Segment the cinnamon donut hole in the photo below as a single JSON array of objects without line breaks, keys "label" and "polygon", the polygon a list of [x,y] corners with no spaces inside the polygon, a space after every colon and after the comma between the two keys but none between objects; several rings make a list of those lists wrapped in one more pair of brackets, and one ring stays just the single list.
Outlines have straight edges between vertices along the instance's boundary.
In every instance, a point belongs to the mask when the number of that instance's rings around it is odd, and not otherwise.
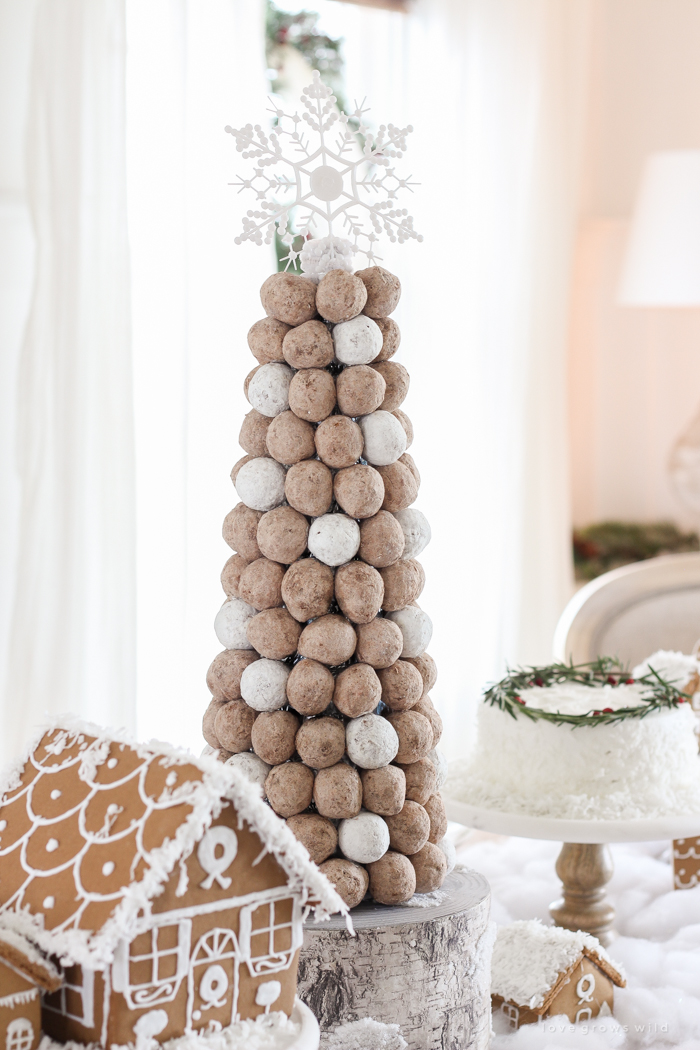
[{"label": "cinnamon donut hole", "polygon": [[298,644],[298,651],[300,655],[317,661],[328,666],[337,666],[348,661],[355,651],[357,640],[355,631],[349,622],[342,616],[330,614],[321,617],[306,626],[302,632]]},{"label": "cinnamon donut hole", "polygon": [[272,767],[265,780],[264,791],[272,809],[281,817],[287,818],[302,812],[310,806],[313,797],[314,777],[312,770],[299,762],[288,762]]},{"label": "cinnamon donut hole", "polygon": [[382,477],[385,492],[382,509],[393,513],[409,507],[417,499],[419,486],[408,466],[399,460],[387,466],[380,466],[376,468]]},{"label": "cinnamon donut hole", "polygon": [[408,855],[417,853],[427,842],[431,827],[429,817],[424,808],[415,802],[407,800],[399,814],[385,817],[390,835],[390,847],[398,852]]},{"label": "cinnamon donut hole", "polygon": [[398,420],[403,428],[406,435],[406,447],[408,448],[412,445],[414,438],[414,432],[412,423],[407,414],[400,409],[396,409],[392,413]]},{"label": "cinnamon donut hole", "polygon": [[331,334],[325,324],[318,320],[310,320],[288,331],[284,338],[282,346],[282,351],[284,358],[290,366],[297,370],[309,368],[325,368],[334,360],[334,346]]},{"label": "cinnamon donut hole", "polygon": [[318,715],[325,711],[333,699],[334,689],[336,681],[328,668],[314,660],[302,659],[295,664],[287,680],[287,698],[291,706],[300,714],[304,716]]},{"label": "cinnamon donut hole", "polygon": [[293,617],[302,623],[324,615],[329,611],[334,594],[334,576],[333,569],[314,558],[308,557],[296,561],[286,570],[281,589],[282,599]]},{"label": "cinnamon donut hole", "polygon": [[416,853],[409,857],[416,874],[416,892],[421,894],[433,892],[441,887],[447,872],[447,858],[439,846],[429,841]]},{"label": "cinnamon donut hole", "polygon": [[332,884],[341,898],[349,908],[353,908],[360,904],[366,894],[369,884],[369,877],[366,871],[362,866],[344,858],[332,858],[320,865],[320,870]]},{"label": "cinnamon donut hole", "polygon": [[414,708],[421,698],[423,686],[422,678],[416,668],[404,660],[398,660],[388,668],[382,669],[377,673],[381,686],[381,699],[389,707],[392,712],[399,712]]},{"label": "cinnamon donut hole", "polygon": [[399,459],[398,461],[406,466],[411,473],[418,487],[420,487],[421,480],[419,471],[413,458],[409,453],[405,452]]},{"label": "cinnamon donut hole", "polygon": [[368,865],[369,883],[369,892],[373,899],[378,903],[386,905],[396,905],[404,903],[412,898],[416,888],[416,874],[408,856],[389,850],[380,860]]},{"label": "cinnamon donut hole", "polygon": [[316,289],[314,282],[307,278],[284,272],[279,272],[268,277],[262,286],[260,293],[263,307],[267,315],[290,325],[299,325],[313,318],[316,313],[315,299]]},{"label": "cinnamon donut hole", "polygon": [[315,436],[315,448],[321,460],[328,466],[334,469],[340,469],[349,467],[356,463],[362,453],[364,442],[362,432],[358,424],[346,416],[342,415],[333,415],[322,421],[316,429]]},{"label": "cinnamon donut hole", "polygon": [[259,611],[280,606],[282,605],[281,585],[285,572],[284,567],[278,563],[263,557],[249,564],[241,574],[239,585],[239,597]]},{"label": "cinnamon donut hole", "polygon": [[397,661],[403,648],[403,636],[398,626],[390,620],[383,617],[378,617],[366,624],[356,626],[357,640],[356,659],[360,662],[366,663],[375,669],[387,668]]},{"label": "cinnamon donut hole", "polygon": [[433,734],[433,747],[437,747],[441,738],[443,730],[443,725],[441,717],[435,708],[430,696],[424,695],[415,705],[413,710],[427,718],[430,723]]},{"label": "cinnamon donut hole", "polygon": [[338,567],[335,574],[335,596],[341,610],[348,619],[355,623],[367,623],[374,619],[382,607],[382,602],[384,590],[382,578],[377,570],[361,561],[352,561]]},{"label": "cinnamon donut hole", "polygon": [[267,430],[272,422],[272,417],[266,417],[252,408],[244,418],[239,435],[239,443],[246,453],[254,457],[263,457],[269,454],[266,441]]},{"label": "cinnamon donut hole", "polygon": [[357,464],[338,471],[334,479],[333,490],[336,501],[349,516],[359,520],[371,517],[380,510],[384,499],[384,483],[380,473],[369,465]]},{"label": "cinnamon donut hole", "polygon": [[393,412],[400,408],[408,393],[410,385],[410,376],[406,368],[400,363],[393,361],[381,361],[377,363],[371,366],[384,378],[386,386],[385,393],[380,409],[389,412]]},{"label": "cinnamon donut hole", "polygon": [[363,807],[368,810],[384,817],[392,816],[400,813],[404,805],[406,796],[406,779],[402,770],[398,766],[390,765],[380,768],[360,771],[363,789]]},{"label": "cinnamon donut hole", "polygon": [[336,829],[332,822],[319,814],[311,813],[303,813],[288,818],[286,824],[295,836],[306,848],[313,862],[319,865],[337,850],[338,837]]},{"label": "cinnamon donut hole", "polygon": [[224,520],[222,531],[223,538],[230,547],[248,561],[251,562],[262,556],[257,540],[257,532],[258,524],[262,516],[262,512],[253,510],[240,501],[229,513]]},{"label": "cinnamon donut hole", "polygon": [[363,311],[368,316],[374,319],[386,317],[396,309],[401,295],[401,286],[398,278],[387,270],[379,266],[373,266],[357,272],[355,276],[361,279],[367,290],[367,299]]},{"label": "cinnamon donut hole", "polygon": [[388,317],[384,318],[375,318],[375,322],[379,327],[382,333],[383,341],[382,349],[375,359],[376,362],[387,360],[394,356],[399,347],[401,339],[400,330],[398,324],[391,318]]},{"label": "cinnamon donut hole", "polygon": [[316,307],[321,316],[333,323],[339,323],[349,320],[361,313],[367,299],[367,291],[362,281],[356,276],[344,270],[336,269],[328,272],[321,278],[316,291]]},{"label": "cinnamon donut hole", "polygon": [[227,561],[222,570],[220,578],[223,590],[228,598],[239,597],[239,589],[240,577],[243,571],[250,563],[239,554],[233,554]]},{"label": "cinnamon donut hole", "polygon": [[326,465],[315,459],[309,459],[291,466],[287,472],[285,482],[285,495],[288,502],[293,508],[303,514],[313,517],[320,517],[329,510],[333,497],[333,476]]},{"label": "cinnamon donut hole", "polygon": [[338,711],[350,718],[356,718],[374,711],[381,698],[381,686],[375,670],[367,664],[361,663],[355,663],[346,668],[336,676],[334,690],[332,699]]},{"label": "cinnamon donut hole", "polygon": [[339,762],[345,753],[345,726],[339,719],[330,717],[321,717],[304,721],[296,735],[296,749],[302,761],[311,768],[319,770],[332,766]]},{"label": "cinnamon donut hole", "polygon": [[386,383],[382,374],[373,367],[368,365],[356,365],[344,368],[336,378],[336,389],[338,406],[341,412],[350,417],[357,417],[370,414],[378,409],[384,400],[386,388]]},{"label": "cinnamon donut hole", "polygon": [[220,652],[214,659],[209,667],[206,677],[207,685],[214,698],[222,700],[232,700],[241,698],[240,683],[242,672],[252,663],[259,659],[259,655],[251,650],[242,650],[233,649]]},{"label": "cinnamon donut hole", "polygon": [[233,754],[250,750],[252,742],[252,728],[258,714],[242,700],[234,700],[224,704],[217,712],[214,721],[214,730],[221,746]]},{"label": "cinnamon donut hole", "polygon": [[284,465],[290,465],[315,456],[314,430],[311,424],[301,419],[289,409],[273,418],[267,432],[267,454]]},{"label": "cinnamon donut hole", "polygon": [[430,825],[429,842],[437,844],[442,840],[447,832],[447,825],[448,823],[444,803],[440,794],[436,791],[428,800],[425,804],[425,809],[429,817]]},{"label": "cinnamon donut hole", "polygon": [[202,720],[202,734],[207,744],[214,749],[218,749],[220,745],[218,738],[215,731],[215,722],[216,716],[221,709],[226,705],[226,701],[214,698],[210,702],[204,713]]},{"label": "cinnamon donut hole", "polygon": [[291,409],[299,418],[311,422],[319,422],[331,415],[336,403],[336,390],[334,378],[329,372],[319,369],[310,368],[297,371],[292,378],[289,389],[289,404]]},{"label": "cinnamon donut hole", "polygon": [[252,746],[255,752],[262,760],[270,765],[277,765],[287,761],[293,756],[295,749],[295,739],[300,723],[299,717],[288,711],[279,710],[272,712],[263,712],[257,715],[253,724],[251,735]]},{"label": "cinnamon donut hole", "polygon": [[409,764],[427,756],[433,746],[433,735],[430,723],[425,716],[417,713],[413,709],[385,716],[397,733],[399,740],[399,749],[394,760],[399,764]]},{"label": "cinnamon donut hole", "polygon": [[255,323],[250,329],[247,338],[249,348],[260,364],[264,364],[284,360],[283,349],[283,342],[285,335],[291,330],[289,325],[272,317],[267,317]]},{"label": "cinnamon donut hole", "polygon": [[291,506],[281,505],[263,514],[257,528],[257,540],[260,551],[268,559],[287,565],[297,560],[306,549],[309,527],[306,517]]},{"label": "cinnamon donut hole", "polygon": [[405,546],[404,534],[399,523],[390,512],[381,509],[377,514],[360,522],[360,542],[359,555],[362,560],[377,568],[382,568],[394,564],[400,558]]},{"label": "cinnamon donut hole", "polygon": [[431,760],[427,757],[410,764],[405,764],[400,767],[405,774],[406,792],[406,798],[425,806],[429,798],[437,792],[437,775],[435,767]]},{"label": "cinnamon donut hole", "polygon": [[269,608],[258,613],[248,621],[246,631],[248,639],[258,653],[265,658],[273,660],[281,660],[295,652],[301,631],[300,625],[285,608]]},{"label": "cinnamon donut hole", "polygon": [[414,559],[399,560],[393,565],[380,570],[384,585],[384,591],[383,608],[387,611],[396,611],[405,607],[418,599],[425,584],[425,573],[419,562]]},{"label": "cinnamon donut hole", "polygon": [[362,782],[355,768],[342,762],[330,767],[318,769],[313,786],[313,800],[319,813],[330,819],[348,819],[358,815],[362,806]]},{"label": "cinnamon donut hole", "polygon": [[427,652],[423,652],[419,657],[405,658],[417,668],[423,679],[424,686],[423,691],[424,696],[432,690],[436,683],[438,675],[436,662]]}]

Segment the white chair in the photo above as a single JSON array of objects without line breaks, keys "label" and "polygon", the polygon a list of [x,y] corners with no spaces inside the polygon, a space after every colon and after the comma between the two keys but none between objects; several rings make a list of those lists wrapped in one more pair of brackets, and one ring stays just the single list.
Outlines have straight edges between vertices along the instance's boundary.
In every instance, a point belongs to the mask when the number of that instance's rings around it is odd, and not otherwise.
[{"label": "white chair", "polygon": [[562,613],[555,632],[553,648],[555,660],[585,663],[604,655],[617,657],[630,669],[657,650],[662,649],[692,653],[700,635],[700,551],[662,556],[615,569],[593,580],[576,593]]}]

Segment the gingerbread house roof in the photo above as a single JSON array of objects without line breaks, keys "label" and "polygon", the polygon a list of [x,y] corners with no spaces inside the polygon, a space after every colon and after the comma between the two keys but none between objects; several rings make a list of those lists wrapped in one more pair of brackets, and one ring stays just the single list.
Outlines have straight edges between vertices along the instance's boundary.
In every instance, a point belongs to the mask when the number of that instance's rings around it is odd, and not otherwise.
[{"label": "gingerbread house roof", "polygon": [[619,966],[614,964],[596,937],[581,931],[574,932],[560,927],[545,926],[538,920],[524,920],[499,928],[492,956],[492,994],[521,1007],[526,1007],[540,1014],[544,1014],[583,956],[592,960],[615,985],[623,988],[626,982]]},{"label": "gingerbread house roof", "polygon": [[177,864],[180,869],[178,897],[187,894],[186,859],[228,801],[284,869],[291,892],[300,892],[319,920],[339,911],[347,914],[347,907],[282,820],[263,802],[261,790],[233,768],[207,756],[198,758],[159,742],[135,743],[127,735],[65,718],[40,732],[25,756],[0,783],[0,922],[66,963],[74,962],[100,969],[111,962],[118,940],[134,938],[144,906],[159,894]]},{"label": "gingerbread house roof", "polygon": [[45,992],[53,992],[58,990],[62,983],[61,975],[56,968],[34,944],[21,934],[10,928],[6,928],[0,925],[0,959],[22,974]]}]

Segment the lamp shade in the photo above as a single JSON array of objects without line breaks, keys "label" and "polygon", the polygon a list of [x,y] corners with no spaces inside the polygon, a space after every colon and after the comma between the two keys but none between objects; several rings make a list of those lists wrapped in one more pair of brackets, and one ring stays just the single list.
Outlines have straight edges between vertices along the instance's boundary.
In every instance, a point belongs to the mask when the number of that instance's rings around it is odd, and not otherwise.
[{"label": "lamp shade", "polygon": [[651,154],[647,159],[635,207],[623,268],[618,298],[623,305],[657,307],[700,306],[700,150],[675,150]]}]

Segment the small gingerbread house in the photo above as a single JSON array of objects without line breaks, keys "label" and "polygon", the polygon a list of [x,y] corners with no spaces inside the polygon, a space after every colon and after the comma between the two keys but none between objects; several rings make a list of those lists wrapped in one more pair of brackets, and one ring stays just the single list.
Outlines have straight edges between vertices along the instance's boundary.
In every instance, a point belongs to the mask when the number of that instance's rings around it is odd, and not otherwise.
[{"label": "small gingerbread house", "polygon": [[36,1050],[40,1040],[41,1030],[41,992],[56,992],[62,983],[61,977],[55,966],[29,941],[16,931],[0,927],[0,1045],[7,1050]]},{"label": "small gingerbread house", "polygon": [[625,979],[596,938],[581,931],[574,932],[558,927],[547,927],[537,920],[517,921],[499,929],[493,952],[492,967],[492,1006],[508,1020],[511,1028],[516,1029],[525,1024],[535,1023],[549,1016],[564,1014],[574,1023],[588,1021],[602,1013],[612,1013],[614,986],[625,987]]},{"label": "small gingerbread house", "polygon": [[[199,759],[156,742],[142,745],[92,726],[65,722],[43,732],[2,788],[0,804],[0,924],[8,930],[0,949],[0,999],[17,1004],[37,986],[45,991],[41,1013],[42,1029],[56,1040],[108,1045],[135,1043],[145,1036],[161,1042],[188,1033],[212,1031],[271,1010],[292,1013],[304,914],[312,907],[318,919],[348,909],[283,822],[263,803],[260,790],[235,770],[209,757]],[[59,963],[60,975],[49,965],[50,980],[20,965],[2,946],[25,941],[33,945],[36,966],[43,952]],[[6,1038],[6,1050],[33,1050],[26,1024],[21,1037]],[[22,990],[16,981],[24,975],[35,984]]]}]

